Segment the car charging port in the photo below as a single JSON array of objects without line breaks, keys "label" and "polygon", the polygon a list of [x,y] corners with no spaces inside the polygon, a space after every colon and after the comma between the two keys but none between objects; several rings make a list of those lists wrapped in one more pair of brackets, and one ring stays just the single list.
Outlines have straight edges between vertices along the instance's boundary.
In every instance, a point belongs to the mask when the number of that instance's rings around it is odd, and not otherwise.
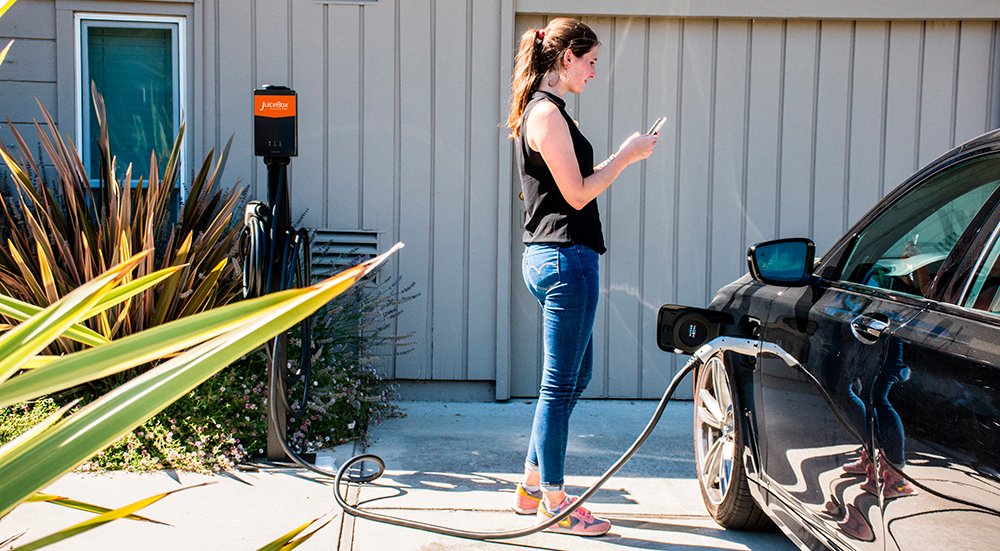
[{"label": "car charging port", "polygon": [[720,336],[741,337],[750,337],[752,332],[746,323],[737,323],[730,314],[714,310],[678,305],[661,305],[657,319],[657,344],[661,350],[668,352],[691,354],[707,343]]}]

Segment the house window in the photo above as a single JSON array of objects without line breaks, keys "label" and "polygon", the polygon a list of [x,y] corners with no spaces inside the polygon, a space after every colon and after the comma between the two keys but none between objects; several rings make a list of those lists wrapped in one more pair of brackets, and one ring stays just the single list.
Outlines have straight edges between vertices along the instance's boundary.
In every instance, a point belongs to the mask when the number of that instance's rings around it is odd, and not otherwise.
[{"label": "house window", "polygon": [[170,152],[181,123],[181,114],[184,110],[184,18],[136,16],[120,16],[105,14],[77,14],[77,114],[78,142],[81,146],[81,155],[91,180],[96,182],[100,175],[99,124],[91,92],[91,82],[104,99],[111,151],[117,158],[116,171],[120,178],[131,162],[135,180],[149,172],[151,152],[156,155],[161,166]]}]

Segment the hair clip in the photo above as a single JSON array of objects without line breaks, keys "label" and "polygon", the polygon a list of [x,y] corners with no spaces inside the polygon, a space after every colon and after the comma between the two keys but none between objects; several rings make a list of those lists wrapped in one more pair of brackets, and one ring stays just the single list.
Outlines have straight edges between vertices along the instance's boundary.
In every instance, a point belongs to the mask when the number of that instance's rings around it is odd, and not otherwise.
[{"label": "hair clip", "polygon": [[536,41],[540,43],[544,40],[545,34],[543,29],[539,29],[537,30],[536,31]]}]

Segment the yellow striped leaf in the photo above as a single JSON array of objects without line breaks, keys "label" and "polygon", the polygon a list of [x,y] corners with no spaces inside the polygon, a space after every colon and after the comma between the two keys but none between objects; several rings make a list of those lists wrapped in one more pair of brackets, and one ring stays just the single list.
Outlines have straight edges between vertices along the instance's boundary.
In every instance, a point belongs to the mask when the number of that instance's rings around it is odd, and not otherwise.
[{"label": "yellow striped leaf", "polygon": [[[41,493],[36,493],[25,501],[28,502],[43,502],[92,513],[97,514],[101,514],[113,511],[111,509],[61,496],[53,494]],[[146,522],[157,524],[166,525],[165,523],[142,516],[133,514],[121,518],[132,520]]]},{"label": "yellow striped leaf", "polygon": [[[119,304],[152,287],[180,270],[184,266],[173,266],[144,276],[117,287],[110,291],[85,315],[83,319],[88,319],[107,309]],[[23,322],[43,310],[42,308],[5,295],[0,294],[0,313]],[[84,344],[92,346],[99,346],[110,342],[107,338],[82,325],[77,324],[71,327],[63,336]]]},{"label": "yellow striped leaf", "polygon": [[0,53],[0,64],[2,64],[14,42],[12,38],[3,49]]},{"label": "yellow striped leaf", "polygon": [[81,319],[121,278],[150,252],[147,251],[133,257],[127,261],[114,267],[90,282],[86,283],[21,324],[0,336],[0,383],[9,378],[31,357],[39,353]]},{"label": "yellow striped leaf", "polygon": [[[332,511],[321,517],[318,517],[299,526],[262,547],[257,551],[289,551],[297,547],[309,539],[319,531],[335,519],[338,515]],[[316,527],[311,531],[300,537],[296,537],[310,526],[327,516],[329,517],[326,521]]]},{"label": "yellow striped leaf", "polygon": [[203,483],[173,490],[143,499],[117,509],[112,510],[72,526],[19,547],[19,551],[33,551],[98,527],[112,521],[127,517],[140,510],[172,494],[189,489],[203,486],[210,483]]},{"label": "yellow striped leaf", "polygon": [[0,8],[0,17],[2,17],[9,9],[15,2],[17,0],[5,0]]},{"label": "yellow striped leaf", "polygon": [[42,246],[40,241],[36,241],[36,247],[39,264],[39,269],[41,276],[43,289],[48,302],[52,303],[58,300],[58,293],[55,286],[55,279],[51,268],[51,264],[45,249]]},{"label": "yellow striped leaf", "polygon": [[[26,321],[43,309],[2,294],[0,294],[0,313],[11,318],[21,321]],[[110,342],[107,338],[80,324],[73,324],[62,336],[90,346],[98,346]]]}]

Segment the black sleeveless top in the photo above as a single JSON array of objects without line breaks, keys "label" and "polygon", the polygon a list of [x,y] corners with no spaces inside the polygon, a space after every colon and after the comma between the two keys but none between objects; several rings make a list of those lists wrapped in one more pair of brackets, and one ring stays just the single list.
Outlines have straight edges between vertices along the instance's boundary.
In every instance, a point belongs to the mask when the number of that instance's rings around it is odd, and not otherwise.
[{"label": "black sleeveless top", "polygon": [[560,245],[583,244],[602,254],[606,251],[596,200],[592,200],[582,209],[576,210],[564,199],[540,153],[531,149],[524,137],[525,121],[530,110],[541,101],[550,101],[557,106],[568,125],[581,175],[585,178],[594,173],[593,148],[567,113],[563,99],[543,91],[536,91],[522,113],[521,133],[517,140],[516,153],[526,211],[523,239],[524,243],[542,243]]}]

